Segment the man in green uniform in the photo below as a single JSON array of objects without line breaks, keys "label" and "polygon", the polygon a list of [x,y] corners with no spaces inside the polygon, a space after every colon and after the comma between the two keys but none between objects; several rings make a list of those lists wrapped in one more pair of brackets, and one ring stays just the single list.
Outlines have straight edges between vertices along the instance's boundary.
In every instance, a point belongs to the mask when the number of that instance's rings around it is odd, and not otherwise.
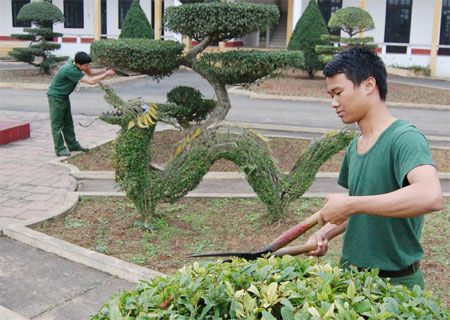
[{"label": "man in green uniform", "polygon": [[[69,60],[65,65],[61,67],[53,79],[47,94],[49,103],[51,127],[52,131],[55,152],[57,156],[70,156],[70,151],[80,151],[87,152],[88,148],[83,148],[76,139],[75,135],[70,103],[69,96],[74,90],[79,81],[92,85],[109,76],[115,76],[114,71],[106,68],[100,69],[90,69],[91,58],[86,52],[78,52],[73,60]],[[68,150],[66,149],[64,141],[67,145]]]},{"label": "man in green uniform", "polygon": [[394,118],[389,112],[385,101],[387,92],[386,71],[384,64],[374,51],[363,47],[354,47],[339,54],[328,63],[324,70],[328,91],[332,98],[332,107],[345,124],[357,123],[362,133],[349,144],[339,176],[338,183],[349,190],[349,196],[335,194],[327,196],[318,221],[323,227],[309,238],[308,242],[317,242],[318,249],[309,253],[314,256],[321,256],[326,253],[329,241],[345,231],[341,263],[347,268],[353,266],[359,269],[378,268],[380,277],[390,278],[391,283],[404,285],[411,289],[416,285],[423,287],[423,276],[418,263],[423,256],[423,250],[419,241],[423,222],[423,214],[439,210],[443,207],[443,197],[439,179],[431,157],[428,144],[422,133],[411,124],[404,120]]}]

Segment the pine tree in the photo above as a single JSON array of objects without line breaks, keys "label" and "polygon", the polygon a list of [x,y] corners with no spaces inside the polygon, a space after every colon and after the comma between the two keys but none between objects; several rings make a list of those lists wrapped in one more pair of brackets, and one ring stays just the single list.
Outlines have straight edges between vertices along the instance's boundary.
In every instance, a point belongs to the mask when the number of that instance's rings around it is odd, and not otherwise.
[{"label": "pine tree", "polygon": [[289,50],[301,50],[304,54],[305,58],[305,62],[303,70],[307,71],[310,78],[314,78],[315,72],[322,69],[324,65],[318,58],[318,55],[315,51],[316,45],[324,45],[328,43],[327,41],[321,39],[321,35],[328,34],[326,23],[321,13],[316,0],[311,0],[298,22],[293,32],[287,48]]},{"label": "pine tree", "polygon": [[[23,31],[28,34],[12,34],[11,37],[22,40],[31,41],[31,46],[24,48],[14,48],[8,54],[16,60],[31,64],[40,68],[41,73],[50,74],[51,70],[60,62],[68,59],[68,57],[57,57],[49,52],[59,49],[61,45],[56,43],[49,42],[45,39],[63,36],[55,32],[49,27],[56,23],[64,21],[64,16],[60,9],[51,3],[46,1],[36,1],[24,5],[20,10],[17,16],[17,20],[32,23],[36,28],[23,28]],[[36,63],[36,57],[40,57],[41,61]]]},{"label": "pine tree", "polygon": [[146,16],[139,3],[139,0],[134,0],[126,16],[122,26],[122,30],[119,36],[119,39],[130,38],[137,38],[154,39],[154,32]]}]

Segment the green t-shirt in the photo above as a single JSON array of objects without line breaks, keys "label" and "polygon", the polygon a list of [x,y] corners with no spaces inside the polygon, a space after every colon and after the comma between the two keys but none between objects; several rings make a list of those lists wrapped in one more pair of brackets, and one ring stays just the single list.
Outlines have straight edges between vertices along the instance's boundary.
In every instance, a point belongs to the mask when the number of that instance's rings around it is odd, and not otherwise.
[{"label": "green t-shirt", "polygon": [[84,74],[81,70],[77,68],[72,59],[70,60],[60,68],[55,76],[52,81],[47,94],[53,96],[67,96],[71,94],[75,88],[79,80],[83,78]]},{"label": "green t-shirt", "polygon": [[[351,142],[347,150],[339,176],[338,183],[349,190],[349,196],[355,196],[374,195],[392,192],[408,185],[409,183],[406,177],[408,172],[418,166],[427,164],[434,165],[426,139],[422,133],[407,121],[403,120],[395,120],[380,136],[374,145],[365,154],[358,154],[356,149],[358,137]],[[344,242],[342,252],[343,260],[362,268],[376,268],[392,271],[401,270],[421,259],[423,255],[423,250],[419,241],[423,222],[423,216],[407,218],[393,218],[362,214],[355,214],[350,217],[344,237]]]}]

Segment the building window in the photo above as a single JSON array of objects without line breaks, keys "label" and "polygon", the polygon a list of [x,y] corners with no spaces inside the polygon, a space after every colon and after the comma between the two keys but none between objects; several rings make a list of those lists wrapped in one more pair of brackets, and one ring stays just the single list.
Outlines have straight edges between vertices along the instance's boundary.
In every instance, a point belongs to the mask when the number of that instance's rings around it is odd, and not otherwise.
[{"label": "building window", "polygon": [[[443,0],[442,5],[441,25],[440,30],[440,39],[439,44],[442,45],[450,45],[450,0]],[[437,51],[439,55],[450,55],[450,48],[441,48]]]},{"label": "building window", "polygon": [[[334,12],[342,8],[342,0],[319,0],[318,3],[319,8],[326,23],[327,25],[330,19],[330,18]],[[340,30],[335,28],[331,29],[327,27],[330,34],[338,36],[340,35]]]},{"label": "building window", "polygon": [[107,4],[106,0],[102,0],[101,3],[101,31],[102,35],[106,35],[107,33]]},{"label": "building window", "polygon": [[17,16],[21,8],[26,4],[30,3],[30,0],[13,0],[11,1],[12,5],[12,15],[13,27],[31,27],[31,22],[27,22],[19,21],[17,20]]},{"label": "building window", "polygon": [[125,19],[127,13],[130,8],[133,1],[134,0],[119,0],[119,29],[123,28],[122,27],[122,24]]},{"label": "building window", "polygon": [[84,28],[84,7],[83,0],[64,0],[64,15],[65,19],[64,26],[66,28]]},{"label": "building window", "polygon": [[[394,43],[409,43],[410,35],[411,18],[412,0],[387,0],[385,32],[384,41]],[[389,44],[386,48],[386,53],[407,53],[407,46],[389,46]]]}]

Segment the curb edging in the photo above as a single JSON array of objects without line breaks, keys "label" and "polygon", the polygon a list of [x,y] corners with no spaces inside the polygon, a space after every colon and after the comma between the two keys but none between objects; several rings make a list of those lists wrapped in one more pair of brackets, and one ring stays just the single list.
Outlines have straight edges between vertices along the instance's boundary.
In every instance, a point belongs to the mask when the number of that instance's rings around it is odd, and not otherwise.
[{"label": "curb edging", "polygon": [[[297,101],[310,102],[331,103],[332,100],[328,98],[306,97],[304,96],[291,96],[270,94],[256,93],[256,92],[244,89],[241,87],[234,87],[227,90],[229,94],[247,95],[252,99],[282,100]],[[387,107],[402,108],[429,109],[438,110],[450,110],[450,105],[425,104],[421,104],[401,102],[391,102],[389,101],[385,103],[389,106]]]},{"label": "curb edging", "polygon": [[30,228],[40,224],[47,220],[69,213],[78,204],[80,196],[84,195],[84,193],[74,192],[68,192],[65,203],[58,208],[40,217],[12,225],[4,228],[4,234],[10,238],[44,251],[52,253],[69,260],[98,270],[134,283],[138,283],[141,279],[148,281],[157,276],[165,276],[165,274],[143,267],[130,263],[114,257],[105,255],[70,243],[63,240],[46,235]]}]

